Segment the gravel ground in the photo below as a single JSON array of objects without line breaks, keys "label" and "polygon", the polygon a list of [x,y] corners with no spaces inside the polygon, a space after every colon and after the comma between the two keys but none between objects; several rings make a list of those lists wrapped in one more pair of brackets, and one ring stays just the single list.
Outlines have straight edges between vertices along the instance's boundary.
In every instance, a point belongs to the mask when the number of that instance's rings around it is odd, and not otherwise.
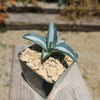
[{"label": "gravel ground", "polygon": [[[73,48],[79,55],[78,61],[79,63],[79,67],[82,75],[91,94],[94,100],[100,100],[100,77],[99,79],[100,73],[100,32],[66,32],[58,32],[58,35],[62,37],[66,38],[68,44],[73,47]],[[19,31],[8,31],[4,33],[0,33],[0,100],[6,100],[8,99],[9,81],[11,68],[12,56],[12,49],[13,45],[20,44],[31,44],[32,42],[27,41],[29,40],[25,40],[21,37],[25,34],[29,32],[41,33],[39,34],[44,35],[45,32],[46,34],[46,31],[28,30],[21,30]]]}]

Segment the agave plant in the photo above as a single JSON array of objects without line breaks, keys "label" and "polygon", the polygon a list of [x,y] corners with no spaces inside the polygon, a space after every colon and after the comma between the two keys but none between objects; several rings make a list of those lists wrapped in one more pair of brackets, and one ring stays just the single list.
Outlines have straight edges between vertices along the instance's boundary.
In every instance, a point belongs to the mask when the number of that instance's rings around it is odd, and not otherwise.
[{"label": "agave plant", "polygon": [[42,37],[41,35],[34,33],[29,33],[23,36],[23,38],[27,39],[35,43],[41,47],[42,47],[42,59],[44,59],[48,57],[52,54],[57,52],[62,54],[66,54],[71,57],[74,61],[76,61],[78,56],[77,55],[73,49],[68,45],[64,43],[65,41],[65,39],[63,38],[58,38],[57,36],[57,32],[55,27],[53,23],[54,22],[50,22],[50,24],[48,30],[48,34],[45,34],[45,37]]}]

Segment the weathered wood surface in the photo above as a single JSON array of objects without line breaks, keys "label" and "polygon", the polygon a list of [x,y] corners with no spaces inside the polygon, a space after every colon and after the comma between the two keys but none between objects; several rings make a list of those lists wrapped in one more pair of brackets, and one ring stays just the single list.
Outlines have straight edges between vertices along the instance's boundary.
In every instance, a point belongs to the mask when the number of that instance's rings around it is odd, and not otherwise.
[{"label": "weathered wood surface", "polygon": [[[92,99],[84,82],[81,76],[80,72],[76,63],[75,63],[68,73],[66,71],[65,76],[65,77],[60,78],[60,80],[56,83],[49,96],[48,95],[48,99],[44,99],[47,100],[92,100]],[[11,74],[10,82],[9,95],[9,100],[44,100],[40,95],[36,92],[26,83],[21,75],[22,72],[21,67],[18,60],[17,54],[26,47],[28,46],[18,45],[14,47],[13,54],[13,60]]]},{"label": "weathered wood surface", "polygon": [[[14,4],[13,5],[8,2],[5,2],[5,4],[8,8],[7,11],[10,12],[17,12],[15,13],[23,12],[21,13],[26,12],[31,12],[38,13],[36,12],[47,13],[51,13],[52,14],[59,13],[65,9],[67,7],[63,5],[64,6],[58,6],[58,3],[56,2],[50,2],[52,3],[46,2],[42,2],[38,1],[40,2],[35,3],[37,2],[33,3],[30,3],[26,5],[25,4],[21,2],[17,2]],[[81,10],[83,9],[80,10],[83,12],[87,12],[88,13],[90,11],[94,11],[95,13],[96,9],[95,8],[91,9],[92,8],[88,9]],[[68,9],[67,11],[69,12],[72,11]],[[100,12],[99,10],[98,14]]]},{"label": "weathered wood surface", "polygon": [[42,2],[34,3],[33,4],[31,3],[26,5],[26,6],[21,2],[16,2],[16,3],[12,5],[8,2],[7,2],[4,4],[8,7],[7,11],[10,12],[35,12],[48,13],[55,14],[53,13],[58,13],[65,8],[64,7],[64,6],[59,7],[58,4],[59,3],[50,3],[44,2],[46,3]]},{"label": "weathered wood surface", "polygon": [[[20,2],[16,3],[13,5],[12,5],[8,2],[4,3],[8,6],[9,17],[7,19],[6,17],[5,23],[5,27],[8,29],[12,30],[33,29],[47,30],[48,28],[48,24],[49,26],[50,21],[53,21],[55,24],[57,28],[57,30],[70,31],[100,31],[100,19],[98,19],[90,20],[90,21],[86,18],[82,20],[77,20],[76,22],[74,21],[70,21],[57,18],[58,17],[60,12],[66,7],[62,6],[60,7],[59,8],[58,3],[50,3],[38,2],[38,4],[32,3],[34,4],[27,4],[26,6],[22,3]],[[90,11],[88,10],[86,11],[84,12],[86,12]],[[23,13],[20,13],[21,12]]]},{"label": "weathered wood surface", "polygon": [[53,21],[57,29],[57,30],[70,31],[100,31],[100,20],[98,19],[93,20],[89,21],[86,20],[88,19],[81,20],[77,20],[75,23],[74,21],[62,20],[58,18],[59,14],[44,14],[28,13],[17,13],[19,14],[13,13],[9,13],[9,17],[5,19],[5,25],[7,29],[14,29],[12,30],[16,29],[14,30],[19,29],[17,30],[24,29],[38,29],[47,30],[49,25],[50,21]]}]

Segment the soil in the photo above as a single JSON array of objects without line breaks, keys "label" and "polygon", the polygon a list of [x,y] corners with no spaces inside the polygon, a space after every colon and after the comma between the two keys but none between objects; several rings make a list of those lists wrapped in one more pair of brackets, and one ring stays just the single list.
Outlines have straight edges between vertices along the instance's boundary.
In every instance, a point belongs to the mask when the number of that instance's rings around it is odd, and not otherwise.
[{"label": "soil", "polygon": [[[67,56],[55,55],[55,54],[52,56],[51,56],[45,60],[43,60],[45,61],[41,60],[41,56],[42,54],[40,50],[40,52],[36,50],[33,49],[35,48],[30,49],[32,48],[27,48],[25,51],[21,52],[20,59],[23,61],[30,67],[43,77],[43,78],[52,83],[56,81],[57,81],[57,80],[59,77],[67,68],[73,61],[70,57],[66,55]],[[39,47],[34,47],[37,48],[39,51],[40,47]]]}]

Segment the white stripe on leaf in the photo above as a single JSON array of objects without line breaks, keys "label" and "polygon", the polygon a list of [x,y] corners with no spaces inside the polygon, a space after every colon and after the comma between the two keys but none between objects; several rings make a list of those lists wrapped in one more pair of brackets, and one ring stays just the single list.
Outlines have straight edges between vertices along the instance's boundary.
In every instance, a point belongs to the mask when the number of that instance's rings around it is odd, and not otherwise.
[{"label": "white stripe on leaf", "polygon": [[35,33],[29,33],[25,35],[24,34],[24,38],[29,40],[37,44],[46,50],[47,49],[46,46],[46,42],[44,38],[40,35]]}]

